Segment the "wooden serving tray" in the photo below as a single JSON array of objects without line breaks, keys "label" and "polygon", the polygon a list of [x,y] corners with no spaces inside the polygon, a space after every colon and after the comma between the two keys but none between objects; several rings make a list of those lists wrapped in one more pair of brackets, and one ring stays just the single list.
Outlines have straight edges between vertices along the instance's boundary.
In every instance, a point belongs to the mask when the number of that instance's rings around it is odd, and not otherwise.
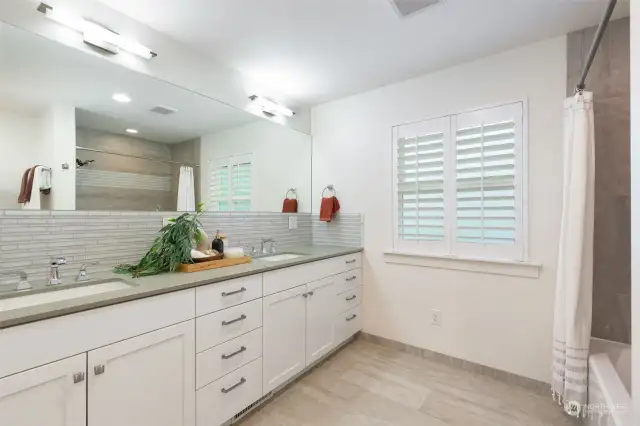
[{"label": "wooden serving tray", "polygon": [[191,264],[181,264],[178,268],[178,272],[197,272],[206,270],[219,268],[237,265],[241,264],[250,263],[252,259],[250,256],[246,256],[238,258],[232,258],[216,260],[206,262]]}]

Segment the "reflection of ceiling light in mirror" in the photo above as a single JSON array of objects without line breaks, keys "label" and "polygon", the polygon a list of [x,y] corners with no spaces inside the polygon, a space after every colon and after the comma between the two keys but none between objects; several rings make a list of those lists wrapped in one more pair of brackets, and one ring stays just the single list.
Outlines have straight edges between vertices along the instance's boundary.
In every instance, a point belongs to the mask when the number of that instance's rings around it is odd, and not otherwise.
[{"label": "reflection of ceiling light in mirror", "polygon": [[138,132],[138,130],[136,129],[128,128],[127,127],[126,132],[132,134],[137,134]]},{"label": "reflection of ceiling light in mirror", "polygon": [[124,50],[147,59],[151,59],[157,55],[148,48],[132,40],[127,39],[116,33],[98,24],[59,10],[58,8],[55,9],[44,3],[40,3],[37,10],[50,19],[63,25],[73,29],[83,34],[84,41],[89,44],[116,55],[120,49]]},{"label": "reflection of ceiling light in mirror", "polygon": [[126,94],[122,93],[117,93],[112,96],[112,99],[118,102],[124,103],[128,103],[131,102],[131,98]]},{"label": "reflection of ceiling light in mirror", "polygon": [[255,103],[260,106],[263,112],[269,115],[277,115],[275,114],[291,117],[295,114],[293,111],[269,99],[261,97],[257,95],[253,95],[248,98]]}]

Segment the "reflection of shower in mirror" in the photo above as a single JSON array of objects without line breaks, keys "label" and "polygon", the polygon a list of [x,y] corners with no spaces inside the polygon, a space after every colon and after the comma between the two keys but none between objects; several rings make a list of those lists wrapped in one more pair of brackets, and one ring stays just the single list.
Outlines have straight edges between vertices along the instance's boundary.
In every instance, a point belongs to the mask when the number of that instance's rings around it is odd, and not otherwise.
[{"label": "reflection of shower in mirror", "polygon": [[82,161],[81,159],[77,158],[76,159],[76,164],[78,168],[85,166],[89,164],[94,163],[95,160],[88,160]]}]

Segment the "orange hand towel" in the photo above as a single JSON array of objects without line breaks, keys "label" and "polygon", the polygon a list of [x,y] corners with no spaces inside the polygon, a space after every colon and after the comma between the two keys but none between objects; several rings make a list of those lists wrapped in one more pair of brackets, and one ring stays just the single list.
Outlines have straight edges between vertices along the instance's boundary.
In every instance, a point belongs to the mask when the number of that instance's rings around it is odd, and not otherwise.
[{"label": "orange hand towel", "polygon": [[293,199],[285,198],[284,202],[283,203],[282,213],[297,213],[298,208],[298,204],[297,199]]},{"label": "orange hand towel", "polygon": [[334,214],[340,210],[340,205],[338,200],[335,196],[333,197],[325,198],[323,197],[321,202],[320,215],[320,221],[331,222]]}]

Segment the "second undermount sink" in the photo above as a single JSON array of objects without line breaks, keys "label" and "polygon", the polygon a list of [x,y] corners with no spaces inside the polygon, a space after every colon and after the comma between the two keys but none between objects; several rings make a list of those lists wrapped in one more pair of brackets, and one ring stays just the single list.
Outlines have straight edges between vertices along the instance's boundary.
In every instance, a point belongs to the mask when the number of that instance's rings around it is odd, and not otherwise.
[{"label": "second undermount sink", "polygon": [[261,257],[260,260],[268,261],[273,262],[289,260],[295,259],[304,256],[303,254],[289,253],[284,253],[280,254],[277,254],[269,256]]},{"label": "second undermount sink", "polygon": [[59,287],[49,287],[32,291],[11,293],[0,297],[0,312],[4,312],[29,307],[89,296],[116,291],[133,287],[133,285],[119,279],[108,279],[110,280],[90,281],[82,284],[62,285]]}]

